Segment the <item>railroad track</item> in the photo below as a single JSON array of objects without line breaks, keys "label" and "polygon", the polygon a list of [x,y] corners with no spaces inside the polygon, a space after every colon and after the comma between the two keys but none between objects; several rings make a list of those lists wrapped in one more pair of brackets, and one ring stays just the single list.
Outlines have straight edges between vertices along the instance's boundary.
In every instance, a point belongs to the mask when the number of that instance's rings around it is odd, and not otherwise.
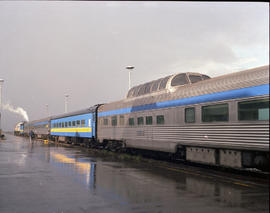
[{"label": "railroad track", "polygon": [[165,169],[169,171],[175,172],[179,172],[192,175],[199,176],[205,178],[222,180],[222,181],[239,185],[249,187],[255,187],[264,186],[269,183],[269,172],[263,172],[259,170],[255,169],[238,169],[223,167],[212,165],[208,165],[192,162],[181,160],[174,159],[174,160],[163,158],[164,159],[151,156],[146,154],[142,154],[126,152],[114,152],[107,150],[88,148],[81,146],[77,144],[67,144],[63,143],[49,142],[49,143],[63,146],[68,147],[73,147],[81,149],[89,153],[96,155],[101,155],[104,157],[113,157],[114,159],[134,161],[138,162],[139,161],[147,164],[153,167]]}]

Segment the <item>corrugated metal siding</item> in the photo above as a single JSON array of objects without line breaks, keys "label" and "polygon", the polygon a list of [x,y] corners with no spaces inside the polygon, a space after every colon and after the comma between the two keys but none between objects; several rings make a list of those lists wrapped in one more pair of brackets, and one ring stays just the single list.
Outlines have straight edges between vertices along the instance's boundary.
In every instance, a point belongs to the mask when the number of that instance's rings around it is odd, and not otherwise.
[{"label": "corrugated metal siding", "polygon": [[[179,126],[155,126],[144,128],[129,127],[125,128],[124,127],[118,128],[102,128],[100,132],[100,138],[112,139],[116,139],[120,140],[125,139],[127,146],[132,139],[132,147],[136,141],[138,148],[150,142],[155,150],[155,142],[160,148],[160,143],[164,143],[166,148],[166,144],[171,147],[171,144],[178,145],[176,144],[182,145],[197,146],[239,149],[248,149],[262,151],[269,151],[269,123],[263,122],[263,123],[255,125],[251,123],[216,124],[214,125],[201,125]],[[168,151],[167,147],[166,149],[159,151]]]},{"label": "corrugated metal siding", "polygon": [[[108,127],[100,126],[99,131],[99,139],[124,140],[128,146],[164,151],[174,152],[177,145],[212,147],[243,150],[244,149],[263,151],[269,151],[269,121],[241,122],[236,121],[236,114],[230,112],[233,119],[226,123],[216,123],[212,124],[200,123],[192,125],[180,124],[176,124],[175,119],[169,118],[169,125],[146,126],[122,127]],[[269,83],[269,65],[257,68],[230,74],[214,78],[185,86],[174,88],[175,92],[169,92],[169,90],[136,98],[126,99],[105,105],[100,107],[99,112],[114,110],[121,108],[136,106],[169,100],[181,99],[183,98],[219,92],[261,85]],[[162,112],[164,116],[174,115],[173,108],[154,110],[156,112]],[[139,114],[145,116],[143,110]],[[136,113],[131,115],[136,117]]]}]

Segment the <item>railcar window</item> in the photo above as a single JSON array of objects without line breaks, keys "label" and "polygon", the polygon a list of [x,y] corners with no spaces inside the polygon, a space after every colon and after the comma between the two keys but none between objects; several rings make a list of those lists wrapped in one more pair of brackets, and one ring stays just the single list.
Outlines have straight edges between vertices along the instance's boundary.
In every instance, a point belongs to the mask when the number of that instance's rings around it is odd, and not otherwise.
[{"label": "railcar window", "polygon": [[164,124],[165,123],[164,116],[165,115],[158,115],[157,117],[156,115],[157,124]]},{"label": "railcar window", "polygon": [[201,76],[195,75],[189,75],[189,80],[190,78],[191,83],[195,83],[202,80]]},{"label": "railcar window", "polygon": [[137,124],[140,125],[144,125],[144,118],[142,117],[138,117],[137,120]]},{"label": "railcar window", "polygon": [[62,122],[62,128],[64,128],[64,122]]},{"label": "railcar window", "polygon": [[80,125],[80,120],[77,120],[76,122],[76,126],[79,127]]},{"label": "railcar window", "polygon": [[73,127],[71,125],[71,121],[69,121],[69,127]]},{"label": "railcar window", "polygon": [[152,88],[155,82],[156,81],[151,81],[149,84],[149,93],[153,92],[152,91]]},{"label": "railcar window", "polygon": [[130,89],[132,90],[129,90],[127,97],[131,97],[134,90],[134,88]]},{"label": "railcar window", "polygon": [[112,116],[111,119],[111,125],[113,126],[117,126],[117,116]]},{"label": "railcar window", "polygon": [[168,77],[163,78],[161,82],[160,81],[159,90],[164,89],[166,88],[167,82],[170,77],[171,76],[166,76]]},{"label": "railcar window", "polygon": [[133,88],[130,94],[130,97],[134,97],[135,93],[137,87],[136,87],[134,88]]},{"label": "railcar window", "polygon": [[108,124],[108,119],[106,118],[103,119],[103,123],[106,127]]},{"label": "railcar window", "polygon": [[155,81],[154,80],[153,85],[151,89],[151,92],[157,91],[160,83],[162,80],[163,79],[159,79]]},{"label": "railcar window", "polygon": [[206,80],[211,78],[210,77],[206,75],[202,75],[202,80]]},{"label": "railcar window", "polygon": [[134,88],[133,88],[130,94],[130,97],[134,97],[136,90],[137,87],[136,87]]},{"label": "railcar window", "polygon": [[179,74],[174,77],[171,82],[171,86],[177,86],[181,85],[188,84],[188,79],[187,81],[186,74],[184,73],[180,74]]},{"label": "railcar window", "polygon": [[269,99],[263,99],[259,100],[256,100],[239,102],[238,105],[238,119],[241,120],[269,120]]},{"label": "railcar window", "polygon": [[228,109],[228,104],[220,104],[216,105],[204,106],[202,108],[202,121],[205,122],[215,122],[228,121],[229,114]]},{"label": "railcar window", "polygon": [[146,125],[152,125],[152,116],[146,116]]},{"label": "railcar window", "polygon": [[147,82],[145,89],[144,94],[146,94],[150,93],[151,83],[152,82],[148,83]]},{"label": "railcar window", "polygon": [[65,127],[67,127],[67,122],[65,122]]},{"label": "railcar window", "polygon": [[119,123],[120,125],[124,125],[124,116],[122,115],[120,115]]},{"label": "railcar window", "polygon": [[142,85],[139,90],[138,94],[139,96],[145,94],[145,91],[146,85]]},{"label": "railcar window", "polygon": [[193,107],[191,108],[186,108],[185,111],[185,122],[188,123],[194,123],[195,121],[195,108]]},{"label": "railcar window", "polygon": [[134,126],[135,125],[134,120],[134,118],[129,118],[129,124],[130,126]]},{"label": "railcar window", "polygon": [[75,127],[76,125],[76,121],[72,121],[72,126]]},{"label": "railcar window", "polygon": [[84,127],[85,127],[85,120],[81,120],[81,126]]},{"label": "railcar window", "polygon": [[140,88],[140,86],[138,86],[134,89],[133,96],[133,97],[137,97],[138,96],[138,92]]}]

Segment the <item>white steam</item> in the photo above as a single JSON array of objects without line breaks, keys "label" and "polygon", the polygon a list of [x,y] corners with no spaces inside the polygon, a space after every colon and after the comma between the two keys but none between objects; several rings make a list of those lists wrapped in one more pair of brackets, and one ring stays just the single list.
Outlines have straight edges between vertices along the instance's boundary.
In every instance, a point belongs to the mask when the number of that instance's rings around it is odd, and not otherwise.
[{"label": "white steam", "polygon": [[4,110],[7,110],[14,113],[21,115],[25,120],[25,121],[29,121],[28,115],[27,113],[23,108],[19,107],[15,108],[15,107],[8,103],[7,104],[3,104],[2,107]]}]

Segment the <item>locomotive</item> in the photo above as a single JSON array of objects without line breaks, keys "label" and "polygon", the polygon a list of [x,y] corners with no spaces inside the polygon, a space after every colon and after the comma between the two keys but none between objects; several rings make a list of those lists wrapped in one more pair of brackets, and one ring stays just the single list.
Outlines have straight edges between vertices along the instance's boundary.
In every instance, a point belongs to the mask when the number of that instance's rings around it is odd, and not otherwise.
[{"label": "locomotive", "polygon": [[262,170],[268,170],[269,158],[269,65],[255,68],[211,78],[205,74],[187,72],[172,75],[136,86],[130,89],[125,99],[105,104],[99,104],[83,110],[50,117],[24,124],[23,134],[27,135],[31,130],[40,138],[50,137],[52,140],[64,142],[78,142],[93,145],[99,144],[103,147],[111,147],[115,150],[122,149],[145,150],[167,154],[177,159],[205,164],[236,168],[256,168]]},{"label": "locomotive", "polygon": [[14,129],[14,135],[19,135],[23,133],[24,123],[25,122],[20,122],[17,124],[16,125]]}]

